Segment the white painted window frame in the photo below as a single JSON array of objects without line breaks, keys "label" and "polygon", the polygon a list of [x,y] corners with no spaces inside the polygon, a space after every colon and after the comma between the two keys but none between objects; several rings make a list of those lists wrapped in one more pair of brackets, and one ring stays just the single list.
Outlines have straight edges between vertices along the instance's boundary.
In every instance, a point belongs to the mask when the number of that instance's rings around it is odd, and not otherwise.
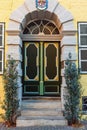
[{"label": "white painted window frame", "polygon": [[0,24],[2,27],[2,34],[0,34],[1,37],[2,35],[2,46],[0,46],[0,50],[2,53],[2,61],[0,61],[2,64],[2,71],[0,71],[0,74],[3,74],[4,66],[4,30],[5,32],[4,27],[5,26],[4,23],[0,23]]},{"label": "white painted window frame", "polygon": [[83,98],[87,98],[87,96],[83,96],[82,99],[82,110],[83,114],[87,115],[87,110],[83,110],[83,105],[86,105],[87,107],[87,104],[84,104],[83,102]]},{"label": "white painted window frame", "polygon": [[[81,60],[81,50],[87,50],[87,45],[81,45],[80,38],[82,36],[87,36],[87,34],[80,34],[80,28],[81,30],[80,25],[84,25],[82,24],[87,25],[87,22],[80,22],[82,23],[78,23],[78,35],[79,39],[78,37],[79,43],[79,67],[81,70],[81,62],[83,61],[87,61],[87,60]],[[80,70],[80,73],[83,74],[87,74],[87,71],[84,71]]]},{"label": "white painted window frame", "polygon": [[2,35],[2,46],[0,46],[0,48],[4,48],[4,23],[0,23],[0,24],[2,27],[2,34],[0,34],[1,37]]},{"label": "white painted window frame", "polygon": [[3,74],[4,66],[3,68],[4,64],[4,59],[3,61],[4,57],[4,51],[5,50],[1,49],[0,50],[2,53],[2,61],[0,61],[2,64],[2,71],[0,71],[0,74]]},{"label": "white painted window frame", "polygon": [[[87,50],[87,48],[79,48],[79,67],[81,70],[81,63],[82,61],[86,61],[87,63],[87,60],[82,60],[81,57],[81,50]],[[80,69],[80,73],[85,74],[87,74],[87,71],[81,71]]]},{"label": "white painted window frame", "polygon": [[87,45],[81,45],[80,38],[82,36],[87,36],[87,34],[80,34],[80,25],[84,25],[82,24],[87,25],[87,23],[85,22],[81,22],[83,23],[79,23],[78,26],[79,39],[79,47],[87,47]]}]

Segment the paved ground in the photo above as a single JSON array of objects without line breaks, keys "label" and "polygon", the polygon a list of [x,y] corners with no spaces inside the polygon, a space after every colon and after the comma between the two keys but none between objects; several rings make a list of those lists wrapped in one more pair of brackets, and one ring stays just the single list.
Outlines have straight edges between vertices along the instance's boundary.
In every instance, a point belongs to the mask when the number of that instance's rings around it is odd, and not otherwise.
[{"label": "paved ground", "polygon": [[53,126],[55,127],[51,126],[40,126],[28,127],[24,127],[20,128],[22,127],[16,128],[5,128],[4,125],[0,124],[0,130],[87,130],[87,125],[86,125],[81,128],[76,128],[65,126]]}]

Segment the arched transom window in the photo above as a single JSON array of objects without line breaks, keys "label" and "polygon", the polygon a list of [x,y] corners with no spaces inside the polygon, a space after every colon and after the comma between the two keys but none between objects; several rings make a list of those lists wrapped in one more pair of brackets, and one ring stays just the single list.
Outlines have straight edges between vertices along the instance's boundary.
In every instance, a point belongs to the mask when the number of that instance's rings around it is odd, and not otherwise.
[{"label": "arched transom window", "polygon": [[43,34],[50,35],[48,34],[52,35],[59,34],[59,31],[57,27],[54,23],[47,20],[35,20],[37,21],[30,22],[25,28],[23,32],[23,34]]}]

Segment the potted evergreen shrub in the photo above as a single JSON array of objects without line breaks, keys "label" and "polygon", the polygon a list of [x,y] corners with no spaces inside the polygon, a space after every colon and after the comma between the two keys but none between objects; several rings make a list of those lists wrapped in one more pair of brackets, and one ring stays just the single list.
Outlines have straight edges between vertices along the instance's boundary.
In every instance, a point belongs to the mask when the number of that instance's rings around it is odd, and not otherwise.
[{"label": "potted evergreen shrub", "polygon": [[4,101],[2,107],[4,109],[5,113],[3,117],[4,117],[5,122],[7,126],[11,126],[16,124],[15,123],[14,118],[17,112],[19,105],[18,97],[17,96],[17,92],[18,84],[17,82],[18,78],[17,65],[18,65],[16,61],[10,56],[8,56],[8,59],[6,64],[6,68],[4,72],[3,78],[4,82],[4,88],[5,96]]},{"label": "potted evergreen shrub", "polygon": [[71,57],[71,53],[69,53],[69,58],[66,60],[65,65],[65,77],[67,88],[66,86],[67,92],[67,94],[65,96],[65,103],[64,107],[65,105],[65,110],[64,115],[65,113],[65,117],[68,121],[69,126],[70,125],[75,124],[79,122],[80,113],[80,109],[79,104],[80,106],[80,100],[82,92],[82,88],[79,80],[80,78],[79,71],[76,67],[76,66],[75,62],[71,60],[72,56]]}]

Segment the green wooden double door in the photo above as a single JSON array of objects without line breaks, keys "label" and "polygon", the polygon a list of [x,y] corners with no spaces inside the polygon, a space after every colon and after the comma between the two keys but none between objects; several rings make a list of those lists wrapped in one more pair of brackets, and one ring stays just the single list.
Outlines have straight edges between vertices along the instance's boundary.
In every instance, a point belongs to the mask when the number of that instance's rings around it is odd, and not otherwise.
[{"label": "green wooden double door", "polygon": [[24,45],[24,55],[23,57],[24,61],[23,74],[24,72],[23,81],[23,95],[55,95],[59,95],[59,43],[57,42],[25,42]]}]

